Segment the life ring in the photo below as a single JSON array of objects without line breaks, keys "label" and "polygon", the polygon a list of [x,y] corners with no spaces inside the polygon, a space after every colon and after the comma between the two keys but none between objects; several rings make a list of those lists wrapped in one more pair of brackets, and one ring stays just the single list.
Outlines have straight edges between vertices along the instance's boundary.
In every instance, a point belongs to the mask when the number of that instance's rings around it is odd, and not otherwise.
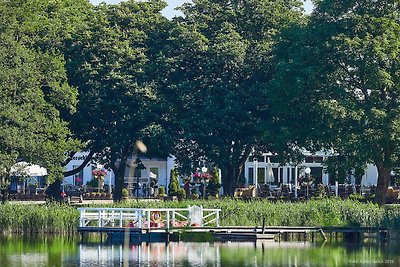
[{"label": "life ring", "polygon": [[152,211],[150,218],[151,216],[151,221],[155,223],[161,222],[162,220],[161,212],[159,211],[154,211],[153,213]]}]

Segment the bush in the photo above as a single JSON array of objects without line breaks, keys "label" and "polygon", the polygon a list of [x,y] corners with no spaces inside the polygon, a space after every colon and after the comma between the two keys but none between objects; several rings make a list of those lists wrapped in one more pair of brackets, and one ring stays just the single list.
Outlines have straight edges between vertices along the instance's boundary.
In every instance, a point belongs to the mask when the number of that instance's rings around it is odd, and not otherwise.
[{"label": "bush", "polygon": [[178,178],[178,172],[177,168],[175,168],[171,170],[170,178],[170,182],[168,186],[168,194],[171,196],[178,196],[180,189],[181,189],[180,186]]},{"label": "bush", "polygon": [[219,191],[221,187],[221,185],[219,182],[219,173],[217,168],[215,166],[213,170],[212,176],[207,186],[207,191],[210,196],[214,196],[218,195]]},{"label": "bush", "polygon": [[161,197],[167,196],[166,193],[164,185],[163,187],[162,185],[159,189],[159,196],[163,196]]},{"label": "bush", "polygon": [[85,184],[89,187],[96,187],[100,186],[98,184],[98,180],[93,178],[94,179],[92,179]]},{"label": "bush", "polygon": [[127,198],[129,194],[128,189],[124,188],[122,190],[122,197]]},{"label": "bush", "polygon": [[186,191],[182,188],[180,188],[177,194],[178,199],[182,200],[182,199],[186,198]]}]

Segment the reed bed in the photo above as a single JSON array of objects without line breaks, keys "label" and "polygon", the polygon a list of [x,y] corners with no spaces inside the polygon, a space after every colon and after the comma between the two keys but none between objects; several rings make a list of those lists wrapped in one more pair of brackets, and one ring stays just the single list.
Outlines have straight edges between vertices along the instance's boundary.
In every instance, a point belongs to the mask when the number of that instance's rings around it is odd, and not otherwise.
[{"label": "reed bed", "polygon": [[[372,203],[361,203],[357,201],[332,198],[319,200],[310,200],[306,202],[272,202],[265,199],[255,199],[246,201],[230,198],[223,198],[212,200],[185,200],[180,202],[162,201],[129,201],[105,205],[89,205],[93,207],[122,207],[139,208],[143,207],[152,208],[174,208],[201,205],[206,208],[218,208],[222,210],[220,216],[222,226],[260,226],[264,217],[268,226],[359,226],[384,227],[390,230],[391,235],[400,236],[400,205],[395,205],[382,208]],[[79,219],[79,213],[75,207],[64,204],[51,203],[40,205],[33,205],[11,204],[0,205],[0,226],[4,233],[16,232],[21,233],[46,233],[69,234],[76,233]]]}]

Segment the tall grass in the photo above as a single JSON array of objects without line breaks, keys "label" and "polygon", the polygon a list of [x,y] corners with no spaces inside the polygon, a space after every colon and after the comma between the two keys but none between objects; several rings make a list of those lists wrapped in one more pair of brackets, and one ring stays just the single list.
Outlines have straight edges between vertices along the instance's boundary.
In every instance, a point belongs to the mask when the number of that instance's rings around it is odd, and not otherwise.
[{"label": "tall grass", "polygon": [[[336,199],[311,200],[306,202],[271,202],[263,199],[246,201],[229,198],[212,200],[187,200],[180,202],[130,201],[115,204],[101,205],[90,205],[94,207],[167,208],[177,208],[197,205],[201,205],[206,208],[218,208],[222,210],[220,216],[222,226],[261,226],[262,218],[266,218],[266,225],[271,226],[359,226],[384,227],[389,229],[392,235],[400,235],[400,206],[394,206],[383,208],[371,203],[361,203],[357,201]],[[0,226],[3,232],[38,233],[75,233],[79,219],[79,213],[75,207],[63,204],[30,205],[12,204],[0,205]]]},{"label": "tall grass", "polygon": [[22,233],[26,234],[41,233],[48,233],[67,234],[76,232],[77,227],[77,223],[79,219],[79,212],[74,207],[64,204],[53,203],[53,204],[40,205],[10,204],[0,205],[0,228],[3,233]]}]

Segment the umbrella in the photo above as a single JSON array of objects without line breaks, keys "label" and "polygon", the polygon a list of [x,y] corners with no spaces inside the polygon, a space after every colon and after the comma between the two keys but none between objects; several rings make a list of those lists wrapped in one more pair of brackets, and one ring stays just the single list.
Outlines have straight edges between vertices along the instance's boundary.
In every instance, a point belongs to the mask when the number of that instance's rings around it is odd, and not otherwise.
[{"label": "umbrella", "polygon": [[150,176],[149,174],[150,178],[157,178],[157,175],[150,171]]},{"label": "umbrella", "polygon": [[47,175],[47,170],[44,168],[37,165],[25,162],[19,162],[17,163],[11,167],[11,174],[15,176],[31,176],[29,177],[36,176],[43,176]]},{"label": "umbrella", "polygon": [[267,173],[266,182],[273,183],[275,180],[273,171],[269,157],[268,156],[267,167]]}]

